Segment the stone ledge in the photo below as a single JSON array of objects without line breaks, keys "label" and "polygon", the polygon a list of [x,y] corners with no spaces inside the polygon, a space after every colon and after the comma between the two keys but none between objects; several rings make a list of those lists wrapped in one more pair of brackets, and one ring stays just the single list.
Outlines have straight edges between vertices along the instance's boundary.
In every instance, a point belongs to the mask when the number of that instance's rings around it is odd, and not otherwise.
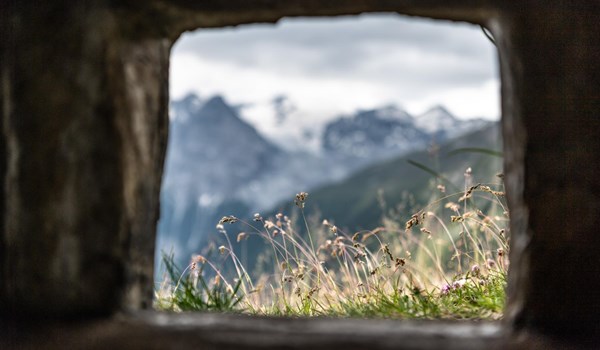
[{"label": "stone ledge", "polygon": [[358,349],[484,349],[502,348],[503,332],[501,323],[483,322],[418,321],[315,318],[287,318],[203,313],[173,314],[153,312],[141,312],[135,314],[118,316],[111,319],[81,322],[71,321],[49,324],[38,324],[12,321],[1,322],[0,331],[0,348],[23,349],[180,349],[196,347],[204,349]]}]

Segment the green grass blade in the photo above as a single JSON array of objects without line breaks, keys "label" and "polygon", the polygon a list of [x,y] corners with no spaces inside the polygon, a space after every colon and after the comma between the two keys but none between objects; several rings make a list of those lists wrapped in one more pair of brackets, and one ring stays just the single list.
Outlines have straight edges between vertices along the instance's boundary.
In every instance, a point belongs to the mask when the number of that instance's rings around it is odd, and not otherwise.
[{"label": "green grass blade", "polygon": [[412,165],[426,172],[436,178],[442,181],[443,181],[458,192],[464,191],[458,187],[451,182],[451,181],[441,174],[427,166],[419,162],[409,159],[408,158],[407,162]]},{"label": "green grass blade", "polygon": [[502,152],[484,148],[470,147],[467,147],[463,148],[459,148],[452,151],[448,152],[447,156],[452,156],[463,153],[479,153],[496,157],[503,158],[503,154]]}]

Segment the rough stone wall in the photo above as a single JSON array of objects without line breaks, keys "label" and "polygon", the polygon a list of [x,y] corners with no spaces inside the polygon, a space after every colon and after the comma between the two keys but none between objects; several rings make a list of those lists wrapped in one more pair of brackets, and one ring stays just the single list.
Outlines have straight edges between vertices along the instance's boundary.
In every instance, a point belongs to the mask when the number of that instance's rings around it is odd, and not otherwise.
[{"label": "rough stone wall", "polygon": [[487,0],[330,0],[236,0],[222,1],[168,0],[111,2],[107,0],[38,2],[33,0],[0,2],[0,178],[0,310],[4,317],[12,312],[53,318],[111,313],[116,310],[148,308],[150,301],[155,224],[158,217],[158,195],[167,136],[168,64],[170,45],[185,30],[261,21],[270,23],[286,15],[330,15],[385,11],[486,24],[497,39],[501,65],[506,184],[511,214],[512,241],[508,307],[505,325],[519,332],[538,332],[567,339],[595,336],[600,329],[600,302],[596,294],[600,286],[599,235],[600,187],[597,180],[600,167],[600,76],[599,3],[585,0],[526,0],[511,2]]},{"label": "rough stone wall", "polygon": [[501,54],[503,94],[503,123],[505,146],[505,170],[510,176],[506,178],[513,238],[511,245],[511,267],[509,283],[509,314],[517,328],[534,328],[546,333],[565,336],[596,336],[600,330],[600,299],[597,292],[600,287],[600,234],[600,185],[597,180],[600,175],[600,64],[600,38],[593,34],[600,32],[600,3],[580,1],[531,2],[508,11],[498,20],[502,29],[499,42]]},{"label": "rough stone wall", "polygon": [[12,18],[4,18],[9,40],[8,49],[2,52],[3,112],[2,145],[5,149],[2,224],[2,276],[1,299],[4,309],[12,308],[22,313],[61,314],[110,313],[121,306],[147,307],[152,294],[152,274],[155,225],[158,217],[158,196],[167,135],[168,67],[170,41],[163,38],[132,40],[123,35],[116,16],[100,2],[26,2],[13,5]]}]

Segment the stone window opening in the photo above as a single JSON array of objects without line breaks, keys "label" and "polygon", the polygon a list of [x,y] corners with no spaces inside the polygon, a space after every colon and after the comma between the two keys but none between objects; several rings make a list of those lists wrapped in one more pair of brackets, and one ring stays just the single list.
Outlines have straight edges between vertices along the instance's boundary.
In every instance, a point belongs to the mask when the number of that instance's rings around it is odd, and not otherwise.
[{"label": "stone window opening", "polygon": [[[155,286],[160,289],[159,309],[170,305],[164,298],[179,279],[169,275],[164,267],[163,254],[172,252],[180,270],[190,267],[211,285],[215,274],[221,274],[218,283],[233,287],[240,268],[252,275],[251,282],[244,278],[239,293],[259,289],[255,283],[279,286],[276,276],[281,270],[271,268],[269,264],[290,264],[285,287],[295,285],[299,293],[285,292],[291,298],[317,290],[308,288],[313,273],[302,273],[302,281],[292,280],[296,261],[293,249],[286,255],[276,246],[281,256],[267,258],[269,280],[263,283],[253,272],[258,265],[256,254],[272,253],[271,245],[256,229],[261,223],[252,221],[253,213],[260,212],[265,219],[276,223],[275,213],[279,211],[294,221],[293,232],[305,230],[293,202],[294,194],[303,190],[310,192],[305,211],[310,223],[315,248],[329,271],[337,271],[339,267],[325,252],[326,237],[333,241],[339,236],[348,240],[361,229],[371,230],[382,226],[382,221],[367,217],[368,223],[357,219],[353,204],[361,201],[349,191],[335,200],[322,199],[315,182],[332,185],[357,171],[427,148],[434,144],[444,144],[460,137],[445,133],[460,132],[461,126],[473,132],[492,127],[496,119],[478,119],[483,116],[498,116],[498,91],[481,93],[482,87],[497,83],[495,48],[476,26],[416,20],[391,14],[365,16],[293,19],[284,17],[277,25],[265,24],[185,33],[171,51],[171,76],[170,133],[161,198],[161,217],[155,254]],[[418,160],[433,167],[435,157],[445,164],[438,170],[462,174],[469,165],[474,167],[473,181],[499,184],[496,174],[502,171],[501,159],[487,155],[466,154],[451,158],[448,149]],[[410,242],[401,253],[396,235],[387,233],[384,239],[394,254],[408,259],[408,266],[393,268],[397,272],[411,268],[423,289],[442,288],[444,281],[431,284],[417,268],[424,255]],[[394,209],[402,194],[400,190],[374,185],[367,193],[371,207],[388,206],[381,213]],[[501,150],[498,127],[483,136],[465,138],[449,147],[488,147]],[[431,187],[432,176],[399,159],[393,164],[406,174],[394,178],[420,177],[424,181],[418,190]],[[333,220],[340,225],[340,235],[327,234],[321,225],[312,221],[316,207],[321,219]],[[369,138],[364,142],[337,145],[332,133],[351,133],[345,140],[358,133]],[[449,67],[477,77],[477,82],[455,81]],[[321,129],[309,129],[314,138],[308,139],[290,131],[322,123]],[[215,228],[220,219],[228,214],[239,218],[238,222]],[[393,219],[402,227],[414,212],[405,211]],[[380,255],[375,241],[362,240],[373,254]],[[386,265],[371,269],[375,275],[387,276]],[[436,41],[428,46],[416,44],[416,36]],[[312,100],[302,87],[312,78]],[[451,270],[449,256],[441,258],[441,268]],[[378,93],[397,97],[376,97],[372,87],[380,80]],[[410,211],[424,208],[429,202],[423,200]],[[340,101],[354,103],[359,107],[340,107]],[[429,208],[440,215],[444,214],[441,205]],[[382,265],[378,259],[367,259],[370,266]],[[434,221],[429,218],[427,228],[436,231]],[[201,262],[189,265],[194,256],[201,256]],[[320,36],[309,50],[305,43]],[[362,123],[369,118],[372,127],[366,129]],[[494,259],[495,248],[484,252]],[[425,62],[416,63],[416,55],[422,55]],[[341,114],[353,124],[342,124]],[[489,167],[477,166],[487,161],[494,164]],[[259,71],[267,82],[256,80]],[[394,128],[404,133],[383,133]],[[247,177],[240,186],[237,175]],[[463,178],[450,185],[463,186]],[[320,96],[328,96],[328,101],[317,102]],[[388,226],[399,236],[406,233]],[[328,290],[332,286],[325,284],[318,291]],[[258,59],[271,61],[268,68]],[[273,84],[274,76],[286,77]],[[458,56],[469,63],[457,64]],[[410,234],[419,238],[418,227]],[[283,237],[275,232],[277,245]],[[340,62],[336,66],[326,65],[333,60]],[[282,47],[296,54],[287,56]],[[487,272],[486,261],[478,261]],[[209,118],[212,124],[200,129]],[[313,118],[313,123],[307,125],[305,118]],[[321,73],[311,73],[310,66]],[[384,30],[374,31],[375,24]],[[440,190],[430,189],[432,196]],[[236,82],[229,86],[223,80]],[[419,96],[414,90],[425,90]],[[328,107],[332,112],[319,112]],[[376,48],[379,56],[371,55]],[[405,188],[400,180],[397,187]]]}]

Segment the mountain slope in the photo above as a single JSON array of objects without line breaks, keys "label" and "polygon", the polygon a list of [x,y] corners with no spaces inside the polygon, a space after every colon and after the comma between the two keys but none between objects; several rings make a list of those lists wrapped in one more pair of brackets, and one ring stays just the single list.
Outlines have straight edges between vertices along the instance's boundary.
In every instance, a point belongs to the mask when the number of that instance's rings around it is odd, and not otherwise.
[{"label": "mountain slope", "polygon": [[[247,217],[256,211],[264,212],[301,191],[311,191],[311,199],[320,197],[312,189],[323,187],[322,203],[317,203],[311,208],[320,208],[325,214],[349,225],[374,226],[380,216],[369,195],[360,194],[362,190],[372,188],[364,184],[385,184],[373,170],[383,166],[375,164],[383,159],[391,159],[414,149],[423,149],[433,140],[440,142],[451,135],[455,136],[472,129],[474,124],[468,121],[458,120],[439,107],[433,117],[416,118],[394,106],[358,112],[349,117],[339,118],[330,122],[322,136],[324,149],[318,152],[298,150],[293,151],[279,146],[259,133],[255,127],[240,118],[238,111],[219,96],[204,100],[192,94],[177,101],[172,101],[170,132],[161,196],[161,217],[158,230],[157,251],[174,249],[174,253],[184,259],[206,246],[206,241],[218,234],[215,225],[223,215]],[[352,184],[355,195],[326,185],[338,182],[366,167],[360,174],[367,172],[364,182]],[[424,126],[419,126],[419,122],[426,122]]]},{"label": "mountain slope", "polygon": [[272,168],[276,159],[282,155],[282,151],[258,134],[254,128],[239,118],[236,111],[229,106],[221,97],[215,97],[203,102],[194,96],[188,96],[184,100],[174,103],[171,107],[173,116],[172,120],[161,195],[161,216],[158,232],[158,249],[175,249],[176,253],[187,254],[201,244],[207,233],[213,230],[219,214],[223,210],[236,211],[236,215],[244,215],[248,210],[239,198],[239,193],[247,184],[264,175],[266,169]]},{"label": "mountain slope", "polygon": [[[340,183],[311,190],[307,204],[307,213],[318,211],[325,218],[334,220],[341,227],[347,227],[352,231],[360,229],[371,229],[379,225],[384,212],[379,204],[378,196],[381,192],[388,207],[394,207],[404,199],[406,193],[414,194],[417,205],[425,206],[437,192],[430,185],[432,176],[420,169],[408,163],[409,159],[431,166],[432,160],[427,151],[418,151],[402,157],[370,166],[358,172]],[[496,150],[501,150],[501,140],[498,125],[493,126],[466,135],[441,146],[443,151],[439,157],[439,169],[456,185],[461,186],[463,173],[468,167],[472,167],[474,181],[489,182],[496,180],[494,175],[502,171],[502,162],[500,158],[478,153],[463,153],[453,156],[446,155],[451,150],[468,147],[478,147]],[[279,206],[278,209],[291,210],[291,201]],[[406,211],[407,219],[411,213]],[[448,184],[448,191],[452,190]]]}]

